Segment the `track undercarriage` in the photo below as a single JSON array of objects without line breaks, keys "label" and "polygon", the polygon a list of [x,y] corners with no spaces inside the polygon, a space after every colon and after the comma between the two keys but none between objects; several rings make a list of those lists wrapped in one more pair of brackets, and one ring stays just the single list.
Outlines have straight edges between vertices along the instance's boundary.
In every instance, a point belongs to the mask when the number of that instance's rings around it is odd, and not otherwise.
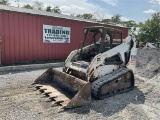
[{"label": "track undercarriage", "polygon": [[126,92],[132,90],[134,86],[134,79],[133,72],[130,70],[126,68],[121,68],[117,70],[116,70],[112,73],[105,76],[91,83],[92,89],[92,95],[97,98],[99,99],[103,99],[114,95],[117,94]]}]

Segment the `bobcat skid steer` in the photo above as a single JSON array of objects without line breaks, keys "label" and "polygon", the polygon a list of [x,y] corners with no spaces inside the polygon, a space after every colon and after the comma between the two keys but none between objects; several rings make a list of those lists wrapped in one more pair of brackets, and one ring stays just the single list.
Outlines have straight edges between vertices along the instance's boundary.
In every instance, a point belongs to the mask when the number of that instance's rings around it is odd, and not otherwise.
[{"label": "bobcat skid steer", "polygon": [[48,96],[52,100],[53,104],[57,104],[61,105],[61,108],[71,108],[88,104],[91,100],[91,96],[97,99],[103,99],[111,96],[117,94],[126,92],[132,90],[134,86],[134,74],[136,62],[136,55],[137,51],[136,44],[136,40],[133,34],[129,35],[122,43],[122,32],[119,30],[111,28],[100,26],[90,27],[84,28],[84,39],[81,45],[81,48],[71,52],[67,58],[64,64],[63,68],[63,72],[50,68],[38,78],[34,82],[35,87],[40,90],[43,94]]}]

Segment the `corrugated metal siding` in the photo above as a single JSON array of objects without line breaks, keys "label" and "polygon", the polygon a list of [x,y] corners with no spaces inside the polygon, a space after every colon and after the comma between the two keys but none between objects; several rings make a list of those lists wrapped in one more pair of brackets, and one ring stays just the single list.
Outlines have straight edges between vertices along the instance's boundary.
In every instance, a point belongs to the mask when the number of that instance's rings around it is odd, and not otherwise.
[{"label": "corrugated metal siding", "polygon": [[[83,27],[92,26],[101,26],[101,24],[95,23],[82,22],[82,21],[69,20],[61,18],[57,18],[46,16],[27,14],[20,13],[16,12],[6,11],[0,11],[0,34],[2,37],[3,42],[2,43],[2,64],[15,63],[25,62],[30,61],[49,60],[58,59],[65,59],[70,52],[78,47],[80,43],[83,39]],[[60,26],[71,27],[71,43],[43,43],[43,24],[50,25],[55,25]],[[125,38],[128,34],[128,28],[116,27],[114,25],[114,28],[121,29],[123,32],[123,38]],[[109,26],[111,25],[107,25],[105,26]]]},{"label": "corrugated metal siding", "polygon": [[3,30],[2,32],[2,26],[1,28],[2,24],[2,19],[1,15],[2,17],[2,12],[0,12],[0,65],[1,63],[2,50],[2,41],[1,36],[2,38],[2,34]]}]

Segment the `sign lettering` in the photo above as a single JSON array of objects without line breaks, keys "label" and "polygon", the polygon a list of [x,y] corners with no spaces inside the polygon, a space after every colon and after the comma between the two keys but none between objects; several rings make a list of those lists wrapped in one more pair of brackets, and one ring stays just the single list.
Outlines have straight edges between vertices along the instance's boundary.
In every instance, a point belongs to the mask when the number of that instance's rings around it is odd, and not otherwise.
[{"label": "sign lettering", "polygon": [[70,36],[71,32],[70,27],[55,26],[49,25],[43,25],[43,42],[46,43],[70,43]]}]

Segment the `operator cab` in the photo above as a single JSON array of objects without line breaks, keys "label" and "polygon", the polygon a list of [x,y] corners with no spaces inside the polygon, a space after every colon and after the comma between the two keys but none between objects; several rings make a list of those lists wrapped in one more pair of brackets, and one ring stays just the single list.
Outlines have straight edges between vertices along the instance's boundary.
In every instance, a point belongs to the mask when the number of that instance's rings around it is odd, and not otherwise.
[{"label": "operator cab", "polygon": [[[68,68],[65,68],[64,71],[69,74],[75,76],[84,80],[87,80],[87,74],[88,67],[95,56],[101,53],[103,53],[122,43],[122,32],[119,30],[107,27],[99,26],[95,27],[90,27],[84,28],[84,39],[82,43],[81,47],[77,52],[77,53],[71,60],[71,65],[68,66]],[[112,64],[114,61],[114,64],[119,63],[117,64],[121,64],[121,61],[118,54],[108,59],[105,59],[105,64]]]},{"label": "operator cab", "polygon": [[105,52],[113,48],[122,43],[122,31],[115,29],[107,27],[99,26],[95,26],[97,27],[90,27],[84,28],[84,38],[81,48],[79,52],[79,56],[80,60],[87,61],[85,62],[90,62],[97,54]]}]

